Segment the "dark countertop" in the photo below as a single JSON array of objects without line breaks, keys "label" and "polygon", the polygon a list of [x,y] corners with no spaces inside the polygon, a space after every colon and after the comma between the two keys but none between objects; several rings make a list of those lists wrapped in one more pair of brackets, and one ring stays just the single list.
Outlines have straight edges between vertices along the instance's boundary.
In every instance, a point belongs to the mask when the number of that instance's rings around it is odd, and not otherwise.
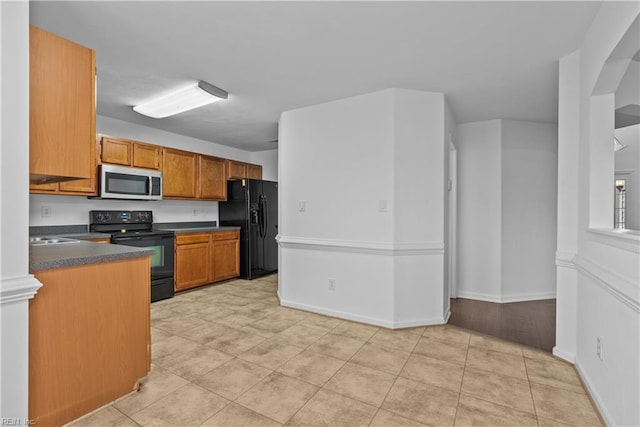
[{"label": "dark countertop", "polygon": [[121,245],[114,245],[108,244],[81,241],[72,243],[41,245],[30,245],[29,254],[29,271],[32,273],[43,270],[121,260],[153,255],[155,252],[152,250]]},{"label": "dark countertop", "polygon": [[240,230],[239,226],[203,226],[199,227],[189,227],[169,228],[153,227],[156,229],[171,231],[175,232],[177,234],[181,234],[203,232],[214,232],[219,231]]},{"label": "dark countertop", "polygon": [[108,233],[86,232],[81,233],[64,233],[48,234],[47,237],[61,237],[81,240],[94,239],[98,239],[103,238],[110,239],[112,235]]}]

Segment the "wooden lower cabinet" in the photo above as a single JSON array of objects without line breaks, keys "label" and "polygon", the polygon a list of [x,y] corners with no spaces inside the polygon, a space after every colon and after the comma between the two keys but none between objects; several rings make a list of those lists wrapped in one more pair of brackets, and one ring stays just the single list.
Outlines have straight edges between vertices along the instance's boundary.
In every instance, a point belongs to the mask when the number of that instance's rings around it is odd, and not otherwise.
[{"label": "wooden lower cabinet", "polygon": [[178,291],[187,289],[202,285],[210,282],[210,272],[211,268],[210,259],[210,237],[209,233],[177,235],[176,240],[175,273],[175,290]]},{"label": "wooden lower cabinet", "polygon": [[213,281],[223,280],[239,276],[240,272],[239,259],[239,231],[226,231],[222,232],[213,233],[212,237],[213,241],[212,244],[213,250],[212,254],[213,272]]},{"label": "wooden lower cabinet", "polygon": [[175,290],[180,291],[215,282],[232,278],[239,276],[239,230],[234,230],[187,234],[177,234],[176,239],[175,276]]},{"label": "wooden lower cabinet", "polygon": [[29,301],[29,417],[38,425],[46,426],[63,425],[137,389],[139,382],[150,370],[150,257],[131,259],[47,270],[35,272],[35,276],[43,285],[34,298]]}]

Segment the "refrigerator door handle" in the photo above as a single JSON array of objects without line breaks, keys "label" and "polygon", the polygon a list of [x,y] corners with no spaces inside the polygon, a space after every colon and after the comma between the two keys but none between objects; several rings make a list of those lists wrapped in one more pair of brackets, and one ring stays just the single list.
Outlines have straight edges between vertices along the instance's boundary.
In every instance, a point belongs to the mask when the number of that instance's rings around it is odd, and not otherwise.
[{"label": "refrigerator door handle", "polygon": [[259,233],[260,237],[263,238],[266,236],[267,220],[268,222],[267,213],[267,208],[266,203],[267,205],[266,197],[263,195],[259,195],[259,209],[260,217],[259,226],[260,224]]},{"label": "refrigerator door handle", "polygon": [[262,200],[264,200],[263,209],[264,214],[263,227],[263,233],[262,238],[266,237],[266,235],[268,224],[268,210],[267,201],[266,197]]}]

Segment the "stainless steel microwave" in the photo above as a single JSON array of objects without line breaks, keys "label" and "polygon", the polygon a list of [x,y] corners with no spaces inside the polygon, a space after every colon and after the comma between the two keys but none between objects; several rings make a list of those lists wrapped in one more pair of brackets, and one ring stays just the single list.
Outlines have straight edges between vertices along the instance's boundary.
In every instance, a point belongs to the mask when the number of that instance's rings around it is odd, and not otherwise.
[{"label": "stainless steel microwave", "polygon": [[162,200],[162,173],[154,170],[104,164],[99,169],[100,198],[109,199]]}]

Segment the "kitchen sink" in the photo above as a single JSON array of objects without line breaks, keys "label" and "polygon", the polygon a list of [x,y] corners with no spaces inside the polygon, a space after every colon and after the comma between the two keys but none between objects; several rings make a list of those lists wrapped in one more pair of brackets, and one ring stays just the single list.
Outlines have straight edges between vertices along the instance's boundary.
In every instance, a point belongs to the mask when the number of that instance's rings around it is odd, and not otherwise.
[{"label": "kitchen sink", "polygon": [[81,241],[80,240],[68,238],[56,237],[36,237],[30,237],[29,241],[31,245],[36,246],[42,245],[61,244],[77,243]]}]

